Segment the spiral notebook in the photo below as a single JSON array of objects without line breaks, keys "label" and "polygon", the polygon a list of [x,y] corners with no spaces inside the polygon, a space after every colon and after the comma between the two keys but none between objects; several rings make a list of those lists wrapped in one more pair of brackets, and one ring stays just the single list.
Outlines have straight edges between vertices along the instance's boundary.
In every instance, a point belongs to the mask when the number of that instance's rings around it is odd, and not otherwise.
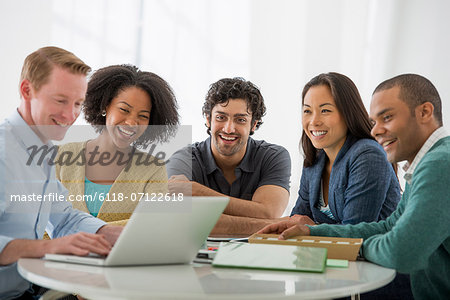
[{"label": "spiral notebook", "polygon": [[314,272],[324,272],[326,264],[327,252],[327,248],[319,248],[295,246],[264,244],[259,244],[239,243],[221,243],[216,255],[213,261],[212,265],[216,267],[229,267],[242,268],[263,269],[293,271]]}]

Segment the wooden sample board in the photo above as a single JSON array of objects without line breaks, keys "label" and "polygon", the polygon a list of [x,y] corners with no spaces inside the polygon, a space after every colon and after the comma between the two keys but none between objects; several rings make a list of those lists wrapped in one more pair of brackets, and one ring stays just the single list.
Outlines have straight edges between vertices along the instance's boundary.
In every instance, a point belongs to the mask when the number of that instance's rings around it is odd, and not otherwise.
[{"label": "wooden sample board", "polygon": [[298,236],[285,240],[278,240],[278,234],[254,234],[248,238],[249,243],[271,244],[284,245],[292,245],[308,247],[328,248],[328,258],[335,259],[342,259],[355,261],[358,255],[359,250],[364,239],[350,238],[324,237],[316,236]]}]

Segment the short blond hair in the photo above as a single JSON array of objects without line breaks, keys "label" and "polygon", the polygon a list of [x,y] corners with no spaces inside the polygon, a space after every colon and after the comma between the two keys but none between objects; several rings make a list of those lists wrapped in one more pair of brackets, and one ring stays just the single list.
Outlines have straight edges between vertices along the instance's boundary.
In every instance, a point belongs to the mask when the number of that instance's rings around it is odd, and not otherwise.
[{"label": "short blond hair", "polygon": [[48,46],[50,47],[44,47],[39,49],[27,56],[24,62],[20,78],[20,82],[26,79],[30,82],[34,89],[38,91],[44,84],[46,84],[52,71],[54,66],[57,66],[65,69],[74,74],[88,75],[91,70],[91,68],[80,59],[72,53],[59,47]]}]

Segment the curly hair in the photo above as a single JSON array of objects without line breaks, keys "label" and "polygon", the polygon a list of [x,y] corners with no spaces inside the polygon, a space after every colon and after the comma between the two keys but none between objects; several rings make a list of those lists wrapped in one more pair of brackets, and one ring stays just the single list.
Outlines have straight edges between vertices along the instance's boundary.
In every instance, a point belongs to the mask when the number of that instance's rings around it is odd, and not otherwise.
[{"label": "curly hair", "polygon": [[[266,112],[266,108],[264,103],[264,99],[258,87],[251,82],[239,77],[233,78],[224,78],[210,85],[202,110],[204,116],[211,119],[211,113],[213,108],[218,104],[227,104],[232,99],[244,99],[247,103],[247,108],[252,114],[252,120],[251,125],[252,129],[256,122],[256,130],[263,124],[262,119]],[[208,126],[207,132],[210,136],[210,129]],[[250,131],[251,136],[255,131]]]},{"label": "curly hair", "polygon": [[93,74],[88,83],[86,98],[83,105],[83,110],[86,121],[94,127],[97,132],[101,132],[105,126],[106,122],[106,117],[101,114],[116,96],[122,91],[130,87],[138,87],[147,93],[151,99],[152,107],[150,115],[149,125],[165,125],[163,126],[149,126],[138,140],[134,141],[134,146],[144,147],[153,142],[167,142],[175,133],[179,124],[179,115],[177,110],[178,106],[173,90],[165,80],[153,73],[139,70],[136,66],[130,65],[112,65],[98,70]]}]

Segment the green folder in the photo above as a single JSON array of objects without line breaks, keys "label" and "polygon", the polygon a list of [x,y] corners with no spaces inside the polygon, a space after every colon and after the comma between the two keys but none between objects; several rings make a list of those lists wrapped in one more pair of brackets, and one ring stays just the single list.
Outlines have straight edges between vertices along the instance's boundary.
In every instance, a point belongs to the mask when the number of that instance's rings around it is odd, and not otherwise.
[{"label": "green folder", "polygon": [[319,248],[296,246],[283,245],[263,244],[235,243],[221,243],[216,255],[212,263],[213,266],[218,267],[252,268],[257,269],[283,270],[292,271],[317,272],[324,272],[326,264],[327,252],[327,248]]}]

